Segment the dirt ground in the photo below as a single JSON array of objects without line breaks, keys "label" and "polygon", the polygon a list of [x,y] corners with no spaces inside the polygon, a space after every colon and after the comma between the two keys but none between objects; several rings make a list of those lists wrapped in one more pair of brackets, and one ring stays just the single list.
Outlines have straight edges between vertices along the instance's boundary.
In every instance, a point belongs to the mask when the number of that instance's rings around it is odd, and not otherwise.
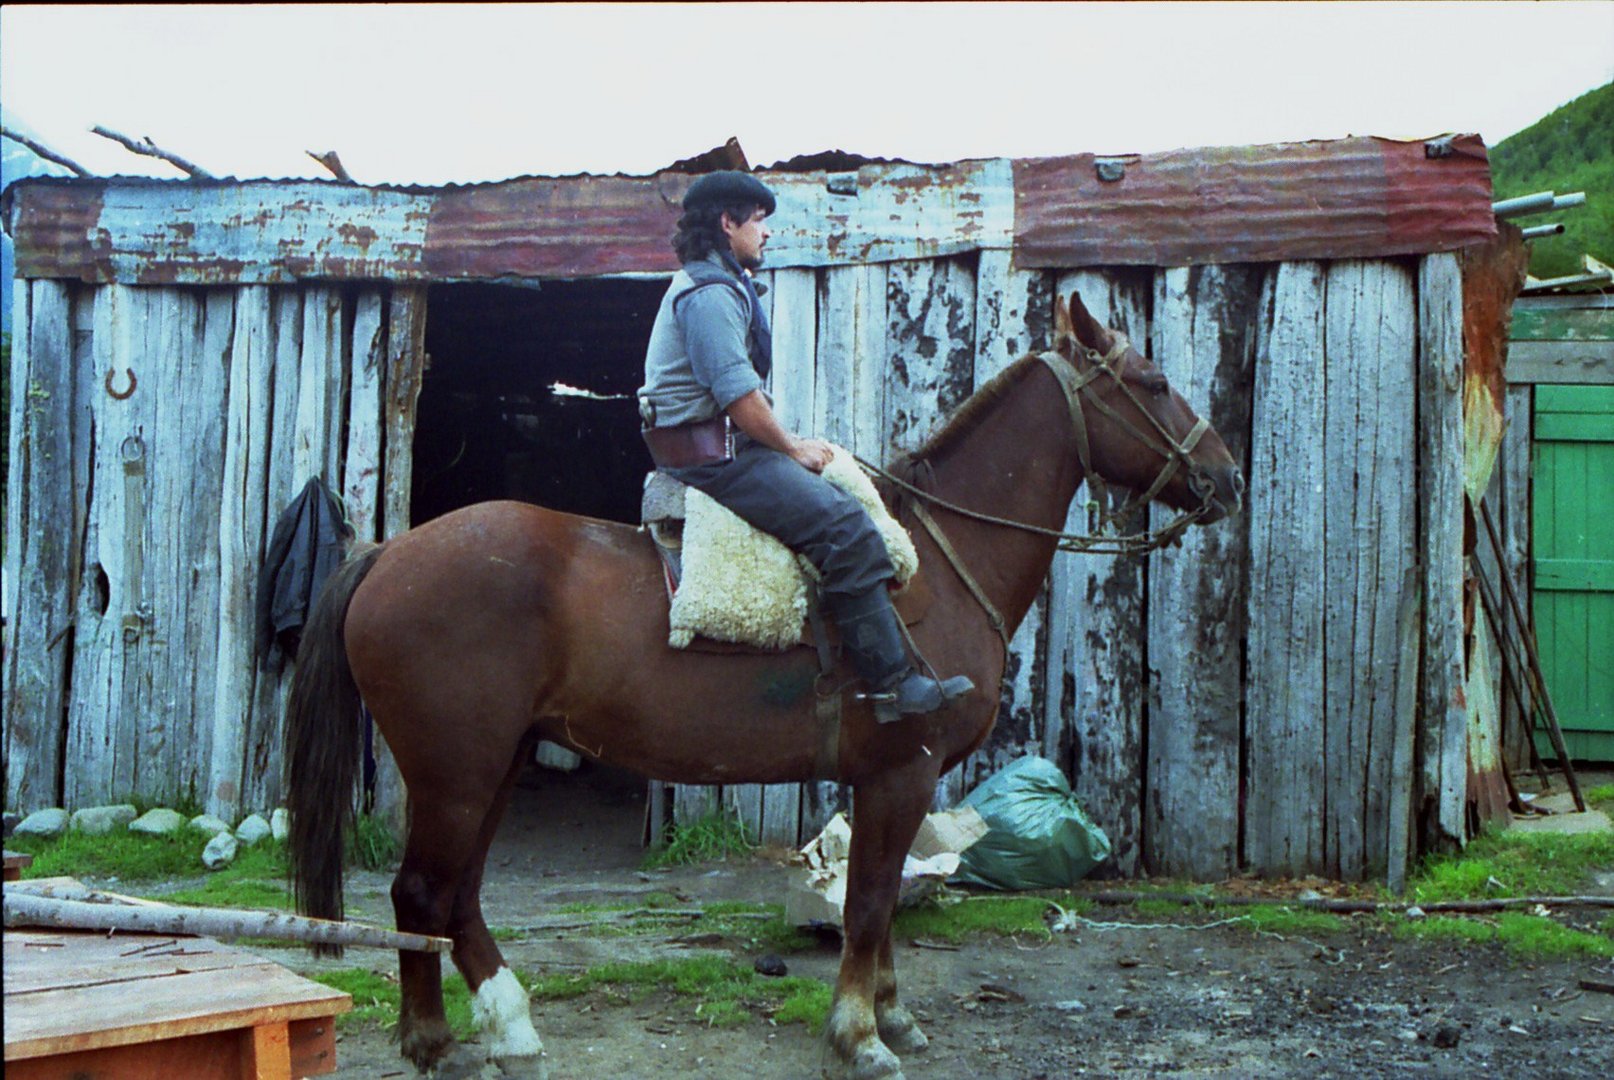
[{"label": "dirt ground", "polygon": [[[905,1000],[924,1024],[932,1045],[903,1062],[908,1080],[1105,1077],[1452,1077],[1605,1078],[1614,1073],[1614,995],[1579,989],[1582,977],[1614,982],[1614,965],[1599,961],[1521,962],[1495,946],[1440,946],[1397,942],[1362,918],[1350,932],[1316,940],[1258,935],[1240,926],[1084,925],[1049,942],[986,940],[945,951],[898,942],[898,972]],[[635,783],[530,772],[495,843],[482,900],[490,926],[522,927],[567,902],[626,903],[651,891],[669,891],[694,903],[722,899],[778,902],[789,870],[763,860],[647,873],[639,870],[643,803]],[[689,1000],[668,995],[617,1005],[600,995],[535,1006],[552,1080],[671,1075],[769,1080],[818,1076],[820,1041],[798,1024],[775,1025],[760,1017],[739,1028],[711,1029],[692,1018]],[[690,946],[656,938],[605,939],[553,934],[502,943],[508,961],[519,970],[550,974],[610,960],[689,954]],[[386,1031],[344,1031],[338,1041],[338,1080],[414,1076]],[[349,881],[349,916],[392,925],[384,875],[361,874]],[[831,943],[816,952],[786,957],[791,973],[832,982],[839,956]],[[395,954],[355,949],[338,966],[368,965],[395,975]],[[276,949],[274,959],[306,972],[330,964]],[[1098,909],[1094,918],[1139,918],[1125,909]]]}]

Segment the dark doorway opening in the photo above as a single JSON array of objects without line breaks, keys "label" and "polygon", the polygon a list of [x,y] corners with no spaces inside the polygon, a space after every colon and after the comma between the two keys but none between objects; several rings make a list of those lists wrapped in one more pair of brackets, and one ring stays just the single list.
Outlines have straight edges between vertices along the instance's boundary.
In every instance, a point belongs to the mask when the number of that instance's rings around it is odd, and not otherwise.
[{"label": "dark doorway opening", "polygon": [[515,499],[586,516],[637,524],[643,478],[652,466],[641,439],[634,391],[642,382],[643,358],[657,307],[667,285],[662,281],[603,279],[533,283],[523,286],[472,284],[434,286],[429,290],[425,346],[430,361],[418,400],[412,491],[412,524],[418,524],[472,503],[495,499]]},{"label": "dark doorway opening", "polygon": [[[428,291],[425,348],[430,359],[418,401],[411,500],[412,525],[477,502],[507,498],[605,520],[637,525],[644,477],[653,466],[641,438],[634,392],[642,382],[644,354],[666,280],[600,279],[596,280],[432,286]],[[586,761],[571,774],[532,766],[521,779],[508,820],[519,822],[563,806],[567,821],[590,837],[578,850],[639,849],[644,818],[644,781],[635,774]],[[518,824],[500,833],[521,836]]]}]

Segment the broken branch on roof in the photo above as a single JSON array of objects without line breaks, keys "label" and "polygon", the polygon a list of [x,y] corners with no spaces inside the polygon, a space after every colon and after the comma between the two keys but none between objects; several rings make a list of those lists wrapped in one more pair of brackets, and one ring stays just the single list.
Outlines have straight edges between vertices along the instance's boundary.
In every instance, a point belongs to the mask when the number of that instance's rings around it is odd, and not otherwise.
[{"label": "broken branch on roof", "polygon": [[0,137],[8,138],[24,146],[40,158],[67,168],[80,176],[90,175],[89,171],[70,159],[55,152],[33,139],[0,126]]},{"label": "broken branch on roof", "polygon": [[214,175],[201,167],[176,154],[157,146],[147,137],[136,140],[100,125],[91,128],[91,132],[119,143],[132,152],[166,161],[180,169],[192,178],[213,179]]},{"label": "broken branch on roof", "polygon": [[333,174],[338,180],[348,183],[358,183],[355,179],[348,173],[335,150],[329,150],[322,153],[317,153],[311,150],[305,150],[305,153]]}]

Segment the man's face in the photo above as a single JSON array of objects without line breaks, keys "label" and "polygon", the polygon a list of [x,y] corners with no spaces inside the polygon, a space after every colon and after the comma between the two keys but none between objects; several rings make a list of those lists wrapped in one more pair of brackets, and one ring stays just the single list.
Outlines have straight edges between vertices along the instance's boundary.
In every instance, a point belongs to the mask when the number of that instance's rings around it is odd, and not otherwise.
[{"label": "man's face", "polygon": [[757,208],[748,220],[738,223],[725,212],[721,217],[721,226],[730,243],[733,255],[742,268],[754,271],[763,265],[763,249],[771,233],[765,222],[767,215],[763,209]]}]

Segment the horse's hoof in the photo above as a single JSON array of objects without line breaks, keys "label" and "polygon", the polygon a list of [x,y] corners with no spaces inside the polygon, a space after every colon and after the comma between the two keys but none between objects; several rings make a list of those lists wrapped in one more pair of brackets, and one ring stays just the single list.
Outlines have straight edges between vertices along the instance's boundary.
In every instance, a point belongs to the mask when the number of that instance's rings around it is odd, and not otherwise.
[{"label": "horse's hoof", "polygon": [[877,1032],[879,1040],[898,1055],[906,1055],[925,1050],[929,1042],[913,1015],[904,1005],[895,1003],[878,1011]]},{"label": "horse's hoof", "polygon": [[429,1068],[420,1068],[420,1074],[433,1080],[481,1080],[481,1062],[454,1043]]},{"label": "horse's hoof", "polygon": [[898,1055],[904,1056],[920,1052],[928,1047],[929,1040],[911,1014],[904,1007],[888,1012],[878,1024],[878,1037],[887,1047]]},{"label": "horse's hoof", "polygon": [[439,1071],[445,1067],[453,1068],[462,1067],[467,1059],[445,1025],[438,1028],[417,1029],[403,1035],[400,1048],[403,1057],[412,1063],[421,1075],[430,1076],[444,1075]]},{"label": "horse's hoof", "polygon": [[875,1039],[861,1043],[848,1061],[836,1052],[832,1046],[826,1049],[822,1073],[824,1080],[904,1080],[900,1060],[882,1041]]},{"label": "horse's hoof", "polygon": [[547,1062],[541,1056],[531,1055],[509,1055],[489,1060],[484,1066],[481,1080],[548,1080],[548,1071]]}]

